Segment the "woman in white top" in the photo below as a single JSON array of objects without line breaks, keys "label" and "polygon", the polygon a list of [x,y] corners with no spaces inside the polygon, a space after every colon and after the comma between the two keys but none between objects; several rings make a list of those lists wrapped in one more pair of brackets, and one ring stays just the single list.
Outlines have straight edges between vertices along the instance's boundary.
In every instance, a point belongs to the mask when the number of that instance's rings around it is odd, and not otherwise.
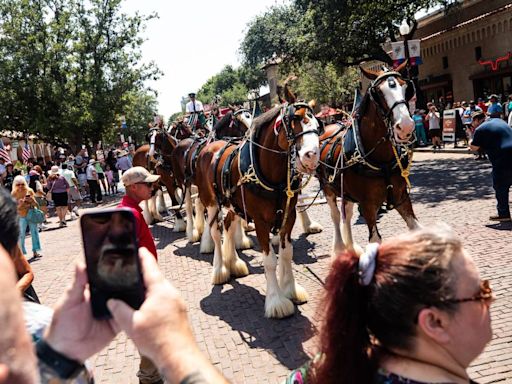
[{"label": "woman in white top", "polygon": [[439,150],[441,147],[441,136],[440,119],[440,115],[436,108],[434,104],[428,102],[427,106],[429,111],[425,119],[429,122],[429,132],[432,139],[433,149],[436,149],[436,146]]}]

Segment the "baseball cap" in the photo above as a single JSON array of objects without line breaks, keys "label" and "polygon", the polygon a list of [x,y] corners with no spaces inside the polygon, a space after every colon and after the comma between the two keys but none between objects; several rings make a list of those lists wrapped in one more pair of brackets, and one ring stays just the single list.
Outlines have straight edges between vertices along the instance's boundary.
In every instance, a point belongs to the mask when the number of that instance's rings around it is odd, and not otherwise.
[{"label": "baseball cap", "polygon": [[471,114],[472,121],[473,120],[478,117],[485,117],[485,113],[483,111],[479,110],[475,111]]},{"label": "baseball cap", "polygon": [[131,168],[124,173],[121,178],[122,183],[126,186],[138,183],[145,183],[143,182],[150,183],[155,182],[160,179],[160,175],[152,175],[149,171],[142,167],[137,166]]}]

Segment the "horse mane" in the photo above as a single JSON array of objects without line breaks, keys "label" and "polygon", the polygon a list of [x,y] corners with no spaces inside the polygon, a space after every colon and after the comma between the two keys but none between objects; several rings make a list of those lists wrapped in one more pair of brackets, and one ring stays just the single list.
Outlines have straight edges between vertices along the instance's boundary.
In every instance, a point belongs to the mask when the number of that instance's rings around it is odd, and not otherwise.
[{"label": "horse mane", "polygon": [[253,120],[253,129],[256,136],[260,133],[259,132],[262,128],[267,126],[271,121],[277,117],[281,110],[281,107],[282,106],[278,105],[267,111]]}]

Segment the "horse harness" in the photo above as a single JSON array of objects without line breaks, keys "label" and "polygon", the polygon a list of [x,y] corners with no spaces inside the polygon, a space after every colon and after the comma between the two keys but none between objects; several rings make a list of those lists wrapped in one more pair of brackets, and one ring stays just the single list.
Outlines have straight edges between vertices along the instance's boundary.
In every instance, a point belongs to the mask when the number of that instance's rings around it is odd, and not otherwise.
[{"label": "horse harness", "polygon": [[[288,143],[288,151],[278,151],[264,147],[257,143],[259,132],[255,132],[239,144],[228,142],[218,153],[214,168],[214,173],[216,181],[220,160],[227,149],[235,144],[236,146],[226,159],[221,168],[220,178],[221,186],[214,185],[219,206],[231,201],[232,194],[240,187],[242,195],[243,208],[231,203],[236,213],[247,220],[249,219],[245,207],[244,186],[253,193],[263,196],[270,200],[275,200],[278,208],[272,229],[272,234],[277,234],[286,222],[288,215],[290,201],[301,189],[302,174],[297,172],[296,165],[297,152],[296,141],[301,137],[307,134],[314,134],[319,135],[319,129],[306,130],[299,133],[294,133],[291,123],[296,118],[295,111],[301,108],[306,108],[311,111],[310,107],[304,103],[296,103],[289,105],[283,105],[279,117],[282,121]],[[254,147],[258,147],[287,157],[287,179],[277,184],[273,183],[266,179],[261,169],[258,154]],[[231,171],[235,158],[238,162],[239,181],[234,186],[231,180]],[[275,123],[273,131],[277,129]]]}]

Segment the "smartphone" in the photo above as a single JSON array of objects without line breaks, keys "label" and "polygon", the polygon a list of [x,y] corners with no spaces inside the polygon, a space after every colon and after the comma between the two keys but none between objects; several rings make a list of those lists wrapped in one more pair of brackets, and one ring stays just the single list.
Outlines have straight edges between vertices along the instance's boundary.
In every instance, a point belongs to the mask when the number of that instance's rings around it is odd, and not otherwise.
[{"label": "smartphone", "polygon": [[111,298],[120,299],[135,309],[139,309],[145,298],[145,289],[138,252],[138,247],[136,235],[136,223],[133,213],[128,208],[112,208],[92,211],[82,214],[80,220],[83,244],[86,262],[91,298],[91,303],[93,316],[98,319],[107,319],[112,317],[105,303]]}]

